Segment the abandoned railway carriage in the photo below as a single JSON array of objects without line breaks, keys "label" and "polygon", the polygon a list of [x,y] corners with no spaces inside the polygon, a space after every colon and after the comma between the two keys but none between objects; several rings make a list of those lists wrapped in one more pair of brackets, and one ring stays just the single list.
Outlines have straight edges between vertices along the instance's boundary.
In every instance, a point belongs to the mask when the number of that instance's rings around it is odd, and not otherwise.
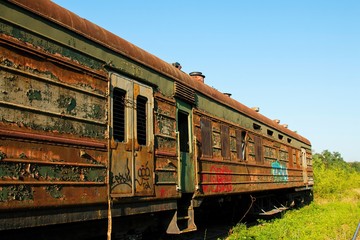
[{"label": "abandoned railway carriage", "polygon": [[[145,221],[127,221],[127,227],[115,225],[115,219],[157,216],[166,212],[172,217],[162,218],[168,233],[180,233],[196,229],[194,213],[204,205],[224,199],[233,203],[240,198],[257,197],[252,211],[264,214],[273,212],[268,203],[280,202],[282,208],[287,207],[292,200],[301,200],[312,195],[313,176],[311,162],[311,145],[307,139],[195,79],[203,77],[201,73],[188,74],[90,22],[47,0],[0,0],[0,117],[0,229],[5,230],[104,219],[109,221],[113,231],[124,231],[131,228],[131,224],[140,223],[143,227]],[[249,205],[236,204],[239,209],[248,209]]]}]

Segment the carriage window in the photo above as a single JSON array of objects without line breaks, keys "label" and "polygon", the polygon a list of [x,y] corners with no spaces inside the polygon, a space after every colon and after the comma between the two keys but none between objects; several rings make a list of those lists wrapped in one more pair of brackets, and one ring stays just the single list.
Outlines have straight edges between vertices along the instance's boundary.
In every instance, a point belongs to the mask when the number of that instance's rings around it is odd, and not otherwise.
[{"label": "carriage window", "polygon": [[147,143],[147,127],[146,129],[147,121],[147,114],[146,110],[147,98],[139,95],[137,98],[136,108],[137,112],[136,116],[137,116],[136,122],[137,126],[137,140],[140,145],[146,145]]},{"label": "carriage window", "polygon": [[207,119],[201,118],[201,119],[200,123],[201,127],[202,151],[202,155],[205,156],[212,156],[212,128],[211,121]]},{"label": "carriage window", "polygon": [[113,95],[113,137],[115,141],[122,142],[125,140],[125,103],[124,105],[126,95],[126,91],[123,90],[118,88],[114,88]]},{"label": "carriage window", "polygon": [[187,113],[181,112],[179,110],[178,115],[178,130],[180,134],[180,151],[183,152],[189,152],[189,132],[188,127],[189,129],[188,122],[188,118],[189,118]]},{"label": "carriage window", "polygon": [[221,125],[221,154],[223,158],[229,159],[230,157],[230,146],[229,131],[229,127],[224,125]]},{"label": "carriage window", "polygon": [[263,157],[262,144],[262,140],[259,136],[255,136],[254,141],[255,139],[255,156],[256,162],[263,162]]},{"label": "carriage window", "polygon": [[244,131],[236,130],[236,134],[237,154],[237,158],[241,160],[246,160],[246,145],[245,141],[246,135],[246,131]]},{"label": "carriage window", "polygon": [[256,130],[261,130],[261,126],[255,123],[253,123],[253,129]]}]

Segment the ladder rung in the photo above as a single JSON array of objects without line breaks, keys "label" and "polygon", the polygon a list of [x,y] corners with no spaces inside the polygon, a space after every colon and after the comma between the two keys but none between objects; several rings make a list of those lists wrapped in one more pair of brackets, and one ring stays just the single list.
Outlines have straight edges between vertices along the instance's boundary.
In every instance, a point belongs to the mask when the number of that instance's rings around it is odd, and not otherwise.
[{"label": "ladder rung", "polygon": [[187,220],[191,218],[188,216],[181,216],[179,217],[178,215],[177,220]]}]

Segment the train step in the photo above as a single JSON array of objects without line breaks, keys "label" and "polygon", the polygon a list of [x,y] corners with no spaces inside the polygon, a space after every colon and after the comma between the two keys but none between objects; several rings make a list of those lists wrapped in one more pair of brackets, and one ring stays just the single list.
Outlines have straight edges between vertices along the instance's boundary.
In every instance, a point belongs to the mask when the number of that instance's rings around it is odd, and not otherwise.
[{"label": "train step", "polygon": [[274,209],[268,210],[270,211],[266,211],[262,209],[261,210],[263,211],[257,214],[263,216],[268,216],[278,214],[276,213],[281,213],[281,212],[286,210],[290,208],[286,207],[283,207],[285,206],[279,207],[274,206]]},{"label": "train step", "polygon": [[195,231],[198,229],[197,228],[194,221],[194,215],[193,202],[191,198],[182,198],[178,203],[178,209],[174,214],[166,232],[168,233],[166,234],[179,234],[187,232]]}]

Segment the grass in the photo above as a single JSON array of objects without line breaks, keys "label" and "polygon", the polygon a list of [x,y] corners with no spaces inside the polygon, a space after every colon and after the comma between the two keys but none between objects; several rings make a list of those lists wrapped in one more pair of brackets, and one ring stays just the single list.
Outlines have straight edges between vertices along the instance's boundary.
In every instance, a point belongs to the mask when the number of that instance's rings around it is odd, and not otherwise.
[{"label": "grass", "polygon": [[283,218],[267,222],[265,221],[260,221],[260,224],[256,226],[247,228],[245,224],[239,224],[232,229],[232,233],[226,240],[245,239],[267,240],[270,239],[305,239],[318,240],[329,239],[346,240],[351,239],[360,220],[360,192],[355,193],[351,193],[352,198],[347,197],[341,200],[331,201],[324,199],[316,200],[311,204],[300,209],[287,212]]},{"label": "grass", "polygon": [[360,220],[360,173],[356,171],[350,170],[342,167],[332,167],[328,168],[320,162],[314,169],[315,179],[315,185],[314,192],[315,200],[311,204],[300,209],[290,211],[284,214],[283,218],[270,221],[263,221],[259,220],[259,224],[252,227],[247,227],[244,223],[239,224],[232,229],[230,234],[226,240],[250,239],[263,240],[277,239],[304,240],[310,239],[313,240],[347,240],[352,239],[353,235]]}]

